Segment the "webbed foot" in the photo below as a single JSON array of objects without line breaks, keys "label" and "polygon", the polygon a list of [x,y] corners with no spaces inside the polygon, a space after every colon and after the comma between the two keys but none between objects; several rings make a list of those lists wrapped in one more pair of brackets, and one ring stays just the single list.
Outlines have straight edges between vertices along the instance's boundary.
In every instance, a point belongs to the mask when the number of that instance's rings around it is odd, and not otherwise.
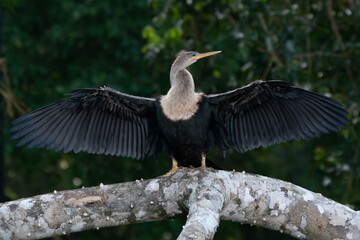
[{"label": "webbed foot", "polygon": [[178,163],[173,157],[172,159],[172,168],[165,174],[162,176],[169,176],[173,174],[181,168],[178,167]]}]

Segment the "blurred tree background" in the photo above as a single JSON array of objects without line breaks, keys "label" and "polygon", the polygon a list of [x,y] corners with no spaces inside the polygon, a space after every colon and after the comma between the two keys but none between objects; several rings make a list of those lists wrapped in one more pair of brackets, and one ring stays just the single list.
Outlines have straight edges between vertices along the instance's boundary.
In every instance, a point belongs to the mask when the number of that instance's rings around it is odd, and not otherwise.
[{"label": "blurred tree background", "polygon": [[[47,0],[28,1],[20,0],[2,0],[0,6],[3,11],[3,49],[5,62],[1,65],[4,77],[1,87],[5,117],[2,131],[5,136],[5,191],[6,201],[61,190],[157,177],[170,169],[171,161],[163,154],[158,164],[150,157],[141,162],[131,159],[82,153],[78,154],[20,148],[15,148],[15,142],[8,142],[10,121],[28,111],[62,98],[65,92],[78,88],[93,88],[105,85],[130,94],[151,97],[166,93],[169,87],[169,70],[176,53],[183,49],[200,51],[223,50],[222,54],[201,61],[190,67],[198,90],[207,93],[223,92],[242,86],[256,79],[282,79],[309,90],[330,96],[344,104],[349,113],[350,124],[346,130],[316,138],[309,141],[291,142],[254,150],[241,155],[232,151],[228,153],[226,161],[219,163],[224,169],[251,172],[291,182],[359,210],[360,206],[360,128],[359,122],[360,84],[360,0],[322,1],[317,0],[291,1],[192,0],[180,1],[149,0],[145,1]],[[138,240],[157,239],[176,239],[185,222],[184,218],[173,220],[108,228],[63,236],[55,239],[134,239]],[[266,239],[293,239],[280,233],[230,222],[221,222],[215,239],[238,240]],[[215,149],[209,157],[216,161],[221,158]]]}]

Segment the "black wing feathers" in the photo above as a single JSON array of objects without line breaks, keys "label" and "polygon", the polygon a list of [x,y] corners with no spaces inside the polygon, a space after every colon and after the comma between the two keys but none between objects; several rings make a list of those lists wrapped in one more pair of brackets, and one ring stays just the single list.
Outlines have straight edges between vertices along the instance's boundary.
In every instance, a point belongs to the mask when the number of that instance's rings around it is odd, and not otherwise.
[{"label": "black wing feathers", "polygon": [[345,123],[349,123],[346,117],[348,114],[343,108],[341,104],[330,98],[318,94],[294,87],[292,84],[281,81],[256,81],[244,87],[225,93],[207,96],[207,101],[214,106],[218,130],[221,126],[225,126],[225,134],[218,140],[217,144],[221,150],[232,148],[240,152],[244,152],[260,146],[266,146],[294,139],[298,140],[303,139],[308,139],[332,131],[338,131],[338,128],[345,128]]},{"label": "black wing feathers", "polygon": [[[137,97],[121,93],[107,87],[100,89],[81,89],[72,91],[66,94],[71,96],[35,110],[13,121],[14,127],[9,131],[14,133],[10,140],[20,139],[16,146],[21,146],[27,144],[27,148],[41,148],[54,149],[58,151],[62,150],[66,152],[72,151],[76,152],[83,151],[100,154],[121,155],[141,159],[154,153],[158,146],[158,142],[150,141],[148,139],[158,140],[158,131],[156,125],[152,120],[155,116],[154,105],[155,99]],[[154,126],[148,125],[151,120]]]}]

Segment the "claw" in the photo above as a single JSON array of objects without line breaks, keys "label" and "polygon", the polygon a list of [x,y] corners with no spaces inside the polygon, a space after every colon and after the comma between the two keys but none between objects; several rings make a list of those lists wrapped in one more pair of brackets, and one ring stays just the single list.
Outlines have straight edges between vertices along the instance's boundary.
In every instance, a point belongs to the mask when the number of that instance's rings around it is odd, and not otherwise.
[{"label": "claw", "polygon": [[165,176],[169,176],[171,175],[180,169],[178,166],[178,162],[173,158],[172,159],[172,168],[165,174],[163,175]]}]

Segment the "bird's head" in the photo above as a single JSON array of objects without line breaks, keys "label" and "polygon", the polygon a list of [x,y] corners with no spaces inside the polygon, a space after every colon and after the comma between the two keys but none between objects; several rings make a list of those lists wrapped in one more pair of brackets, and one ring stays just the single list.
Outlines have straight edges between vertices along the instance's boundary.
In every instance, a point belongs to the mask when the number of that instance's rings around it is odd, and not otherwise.
[{"label": "bird's head", "polygon": [[222,52],[220,51],[215,51],[203,53],[200,53],[192,51],[181,51],[178,55],[174,62],[172,66],[174,67],[176,66],[180,71],[180,69],[184,69],[186,68],[197,61],[199,59],[214,55]]}]

